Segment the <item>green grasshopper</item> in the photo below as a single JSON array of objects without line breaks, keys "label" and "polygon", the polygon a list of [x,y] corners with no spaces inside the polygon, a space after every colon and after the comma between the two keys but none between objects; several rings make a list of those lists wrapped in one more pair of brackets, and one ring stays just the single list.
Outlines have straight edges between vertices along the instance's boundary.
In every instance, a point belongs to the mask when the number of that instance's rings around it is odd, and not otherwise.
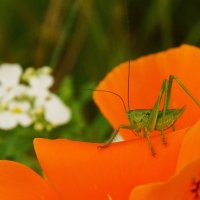
[{"label": "green grasshopper", "polygon": [[[129,59],[128,74],[128,109],[127,109],[123,99],[120,95],[111,91],[105,90],[94,90],[94,91],[106,92],[114,95],[120,98],[123,104],[127,117],[129,121],[129,124],[123,124],[119,125],[117,129],[115,129],[110,139],[104,144],[99,147],[108,147],[113,141],[118,133],[120,129],[127,129],[132,131],[138,136],[142,136],[141,134],[143,131],[143,136],[147,139],[149,147],[153,156],[155,155],[155,151],[150,138],[149,132],[156,130],[160,131],[163,144],[167,144],[165,137],[164,131],[172,126],[174,131],[174,125],[177,119],[181,116],[185,109],[185,107],[179,108],[169,109],[170,100],[173,81],[175,80],[191,99],[200,107],[200,103],[191,93],[184,85],[179,78],[174,75],[170,75],[169,78],[164,80],[161,87],[158,97],[154,105],[153,109],[138,109],[132,110],[130,109],[129,96],[130,69],[130,61]],[[161,100],[164,95],[164,102],[163,109],[159,111],[160,103],[161,105]]]}]

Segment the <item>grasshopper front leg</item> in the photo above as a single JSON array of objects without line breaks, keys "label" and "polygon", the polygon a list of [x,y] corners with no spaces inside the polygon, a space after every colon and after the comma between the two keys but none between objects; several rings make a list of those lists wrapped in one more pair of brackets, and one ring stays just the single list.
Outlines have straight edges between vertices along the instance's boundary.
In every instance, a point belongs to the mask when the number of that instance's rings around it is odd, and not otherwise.
[{"label": "grasshopper front leg", "polygon": [[119,131],[119,130],[123,128],[123,129],[127,129],[132,130],[131,126],[129,125],[119,125],[117,129],[115,129],[112,135],[109,140],[104,143],[105,144],[98,146],[101,148],[103,148],[107,147],[112,143]]}]

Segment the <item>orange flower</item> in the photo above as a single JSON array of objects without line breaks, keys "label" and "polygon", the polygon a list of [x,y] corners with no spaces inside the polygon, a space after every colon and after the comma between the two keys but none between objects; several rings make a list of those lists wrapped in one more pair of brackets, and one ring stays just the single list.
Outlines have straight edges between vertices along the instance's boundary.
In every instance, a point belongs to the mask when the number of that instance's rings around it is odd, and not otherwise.
[{"label": "orange flower", "polygon": [[[34,143],[37,156],[41,165],[45,175],[45,180],[40,177],[31,170],[24,166],[10,161],[0,161],[0,200],[24,200],[30,199],[37,200],[41,199],[48,200],[67,199],[80,200],[78,199],[87,200],[124,200],[129,199],[130,194],[133,195],[131,200],[149,200],[149,198],[139,198],[141,194],[140,189],[141,185],[159,182],[167,181],[169,177],[187,167],[192,163],[192,171],[191,176],[187,177],[188,180],[193,181],[194,173],[193,168],[196,170],[194,175],[198,178],[198,173],[200,173],[199,162],[195,169],[193,162],[200,158],[200,122],[190,128],[177,131],[172,134],[167,134],[168,146],[162,145],[159,136],[152,137],[152,141],[157,148],[157,154],[154,158],[149,151],[148,145],[144,139],[139,139],[116,143],[105,149],[98,149],[96,144],[72,141],[61,139],[56,140],[40,139],[36,139]],[[191,186],[187,183],[185,187],[180,190],[176,185],[172,187],[178,188],[178,192],[190,192]],[[168,188],[168,184],[165,189],[160,190],[166,192]],[[157,200],[154,195],[150,200]],[[180,198],[177,200],[183,200]]]},{"label": "orange flower", "polygon": [[[157,99],[163,80],[168,78],[171,75],[176,75],[199,101],[200,99],[200,91],[199,87],[200,83],[200,49],[196,47],[187,45],[182,45],[182,46],[158,53],[142,57],[136,60],[131,62],[130,87],[130,105],[131,109],[152,109]],[[183,90],[177,83],[174,83],[172,87],[172,94],[170,102],[171,107],[180,108],[186,104],[186,109],[184,113],[175,125],[177,130],[193,125],[200,117],[199,108]],[[115,130],[120,124],[129,124],[128,120],[121,101],[114,95],[101,92],[94,92],[94,100]],[[127,90],[128,70],[128,62],[127,62],[120,65],[107,75],[105,79],[100,83],[96,89],[108,90],[118,94],[124,99],[127,108],[128,99],[127,98],[128,94]],[[134,134],[128,130],[120,130],[121,135],[126,139],[134,138]]]},{"label": "orange flower", "polygon": [[134,189],[131,195],[130,200],[161,200],[159,199],[166,200],[196,200],[200,199],[200,161],[198,158],[198,160],[191,163],[178,173],[169,180],[163,183],[157,183],[140,186]]},{"label": "orange flower", "polygon": [[[151,139],[156,151],[155,158],[151,154],[146,139],[136,137],[128,141],[112,144],[109,148],[101,149],[96,148],[100,144],[72,141],[61,139],[56,140],[40,139],[35,139],[34,144],[37,156],[45,175],[45,180],[26,167],[10,161],[0,161],[0,200],[48,199],[97,200],[161,200],[181,200],[192,199],[198,192],[198,183],[200,176],[200,132],[199,109],[187,95],[174,83],[171,105],[178,107],[187,106],[185,112],[181,118],[177,123],[175,132],[174,132],[165,135],[168,143],[167,147],[162,144],[160,136],[154,135]],[[198,77],[200,70],[200,49],[184,45],[179,48],[170,50],[165,52],[142,58],[131,63],[132,68],[131,77],[131,108],[152,108],[159,91],[162,81],[165,78],[170,74],[176,74],[193,94],[198,99],[200,99],[200,92],[198,88],[200,81]],[[127,123],[123,107],[117,98],[111,95],[96,92],[94,96],[96,101],[105,115],[115,128],[120,124]],[[122,64],[107,76],[105,80],[99,85],[98,89],[104,89],[113,91],[120,94],[127,101],[127,64]],[[122,132],[124,137],[131,135],[131,132]],[[197,193],[193,192],[197,189]],[[167,193],[171,192],[171,196]]]}]

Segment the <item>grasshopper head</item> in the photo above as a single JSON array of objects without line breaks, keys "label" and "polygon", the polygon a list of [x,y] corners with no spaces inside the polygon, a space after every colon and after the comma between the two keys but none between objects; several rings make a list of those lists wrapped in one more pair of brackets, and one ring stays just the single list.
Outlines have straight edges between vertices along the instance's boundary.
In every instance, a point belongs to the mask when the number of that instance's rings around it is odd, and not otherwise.
[{"label": "grasshopper head", "polygon": [[143,128],[147,127],[149,118],[150,116],[150,110],[136,109],[138,110],[130,110],[127,112],[127,116],[129,120],[131,126],[136,132],[140,132]]}]

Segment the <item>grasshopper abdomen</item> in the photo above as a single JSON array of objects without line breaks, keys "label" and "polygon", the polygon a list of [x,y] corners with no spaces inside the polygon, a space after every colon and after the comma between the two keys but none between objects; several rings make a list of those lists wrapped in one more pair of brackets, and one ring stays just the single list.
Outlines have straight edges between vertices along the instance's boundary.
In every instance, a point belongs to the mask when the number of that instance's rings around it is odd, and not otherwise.
[{"label": "grasshopper abdomen", "polygon": [[179,118],[183,113],[185,109],[185,106],[180,109],[170,109],[166,110],[165,116],[163,118],[163,112],[161,111],[159,111],[157,120],[155,128],[155,130],[161,130],[159,131],[165,130],[171,127],[171,125],[172,127],[178,118],[179,120]]}]

